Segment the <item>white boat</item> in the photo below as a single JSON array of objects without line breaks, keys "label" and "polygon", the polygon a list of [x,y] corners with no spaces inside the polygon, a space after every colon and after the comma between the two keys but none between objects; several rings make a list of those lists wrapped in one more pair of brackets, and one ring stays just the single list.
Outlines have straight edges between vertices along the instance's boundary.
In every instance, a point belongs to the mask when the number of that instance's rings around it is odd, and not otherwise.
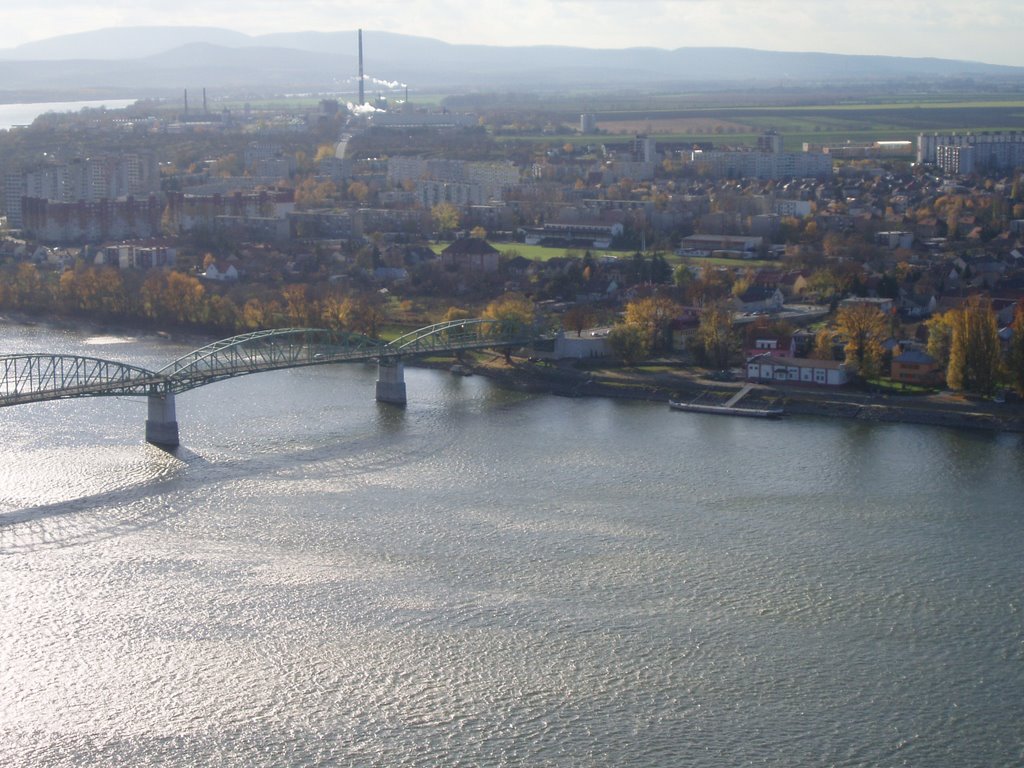
[{"label": "white boat", "polygon": [[691,412],[754,417],[763,418],[780,418],[784,413],[784,408],[748,408],[733,406],[705,404],[701,403],[689,403],[670,400],[669,405],[671,409]]}]

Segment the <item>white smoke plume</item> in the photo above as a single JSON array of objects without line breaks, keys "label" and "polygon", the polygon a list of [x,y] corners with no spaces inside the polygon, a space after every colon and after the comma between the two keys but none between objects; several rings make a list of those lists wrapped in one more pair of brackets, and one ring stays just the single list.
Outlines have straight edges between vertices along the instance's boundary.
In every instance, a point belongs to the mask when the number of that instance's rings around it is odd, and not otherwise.
[{"label": "white smoke plume", "polygon": [[371,83],[378,86],[393,90],[407,88],[407,84],[396,81],[389,81],[383,80],[364,74],[364,82]]},{"label": "white smoke plume", "polygon": [[[397,90],[407,88],[408,84],[395,80],[385,80],[364,74],[363,79],[364,83],[392,90]],[[344,85],[357,85],[359,77],[350,77],[339,81],[334,81]]]},{"label": "white smoke plume", "polygon": [[354,114],[369,114],[385,111],[376,108],[369,104],[357,105],[352,102],[348,102],[346,106],[349,111]]}]

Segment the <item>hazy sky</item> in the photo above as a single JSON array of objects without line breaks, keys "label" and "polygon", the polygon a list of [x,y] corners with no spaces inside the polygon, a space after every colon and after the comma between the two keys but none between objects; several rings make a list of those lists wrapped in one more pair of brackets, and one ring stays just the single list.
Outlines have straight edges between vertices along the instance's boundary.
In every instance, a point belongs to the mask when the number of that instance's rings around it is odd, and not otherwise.
[{"label": "hazy sky", "polygon": [[173,0],[34,0],[29,11],[5,14],[2,47],[13,47],[28,41],[111,26],[166,25],[219,26],[251,34],[285,31],[385,30],[433,37],[452,43],[481,43],[494,45],[555,44],[618,48],[636,46],[675,48],[686,46],[733,46],[777,50],[815,51],[951,58],[1024,66],[1024,3],[1020,0],[500,0],[435,0],[415,2],[392,0]]}]

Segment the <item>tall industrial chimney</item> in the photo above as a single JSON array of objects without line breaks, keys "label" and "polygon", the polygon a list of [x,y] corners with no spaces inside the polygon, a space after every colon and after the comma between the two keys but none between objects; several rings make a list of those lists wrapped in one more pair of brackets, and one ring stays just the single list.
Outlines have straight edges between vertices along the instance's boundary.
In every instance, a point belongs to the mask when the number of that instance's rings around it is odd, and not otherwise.
[{"label": "tall industrial chimney", "polygon": [[207,109],[207,103],[206,88],[204,87],[202,91],[203,97],[203,111],[205,114],[208,110]]},{"label": "tall industrial chimney", "polygon": [[184,91],[184,109],[186,116],[188,112],[188,92],[186,88]]},{"label": "tall industrial chimney", "polygon": [[358,47],[359,69],[359,106],[365,105],[364,83],[363,55],[362,32],[360,28],[358,31]]}]

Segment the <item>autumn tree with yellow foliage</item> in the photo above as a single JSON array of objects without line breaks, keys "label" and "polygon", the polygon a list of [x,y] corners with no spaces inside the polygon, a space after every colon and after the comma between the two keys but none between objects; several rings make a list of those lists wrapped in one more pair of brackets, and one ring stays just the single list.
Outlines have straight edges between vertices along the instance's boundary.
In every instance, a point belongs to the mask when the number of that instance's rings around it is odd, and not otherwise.
[{"label": "autumn tree with yellow foliage", "polygon": [[[498,321],[495,328],[495,333],[499,335],[532,326],[534,322],[536,309],[533,301],[519,293],[506,293],[501,297],[489,303],[484,310],[482,317]],[[511,350],[506,347],[505,352],[506,362],[511,360]]]},{"label": "autumn tree with yellow foliage", "polygon": [[1007,361],[1010,380],[1018,393],[1024,395],[1024,300],[1015,306],[1015,316],[1010,328],[1012,333]]},{"label": "autumn tree with yellow foliage", "polygon": [[948,312],[952,332],[946,380],[951,389],[990,395],[995,389],[1000,374],[1001,352],[996,317],[987,298],[975,295],[970,297],[963,307]]},{"label": "autumn tree with yellow foliage", "polygon": [[624,324],[639,328],[646,334],[647,344],[651,351],[672,350],[672,323],[682,314],[682,309],[677,303],[666,297],[653,296],[629,302],[625,307]]},{"label": "autumn tree with yellow foliage", "polygon": [[863,303],[854,303],[840,308],[836,317],[836,331],[846,341],[844,350],[847,364],[852,366],[858,375],[866,379],[877,377],[880,373],[884,350],[883,343],[889,336],[889,325],[885,314],[875,306]]}]

